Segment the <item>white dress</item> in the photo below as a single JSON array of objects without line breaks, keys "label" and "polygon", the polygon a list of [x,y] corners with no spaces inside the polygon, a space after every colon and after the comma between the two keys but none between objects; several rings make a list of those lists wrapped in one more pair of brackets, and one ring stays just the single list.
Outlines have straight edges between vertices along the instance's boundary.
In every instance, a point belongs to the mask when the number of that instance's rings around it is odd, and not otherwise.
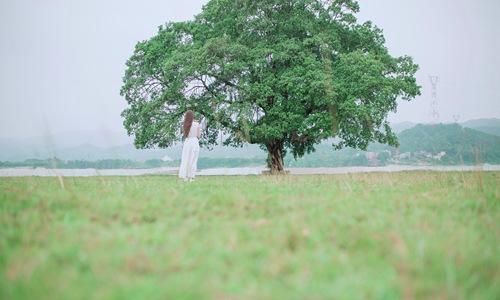
[{"label": "white dress", "polygon": [[198,122],[193,122],[188,135],[185,139],[183,145],[181,162],[179,170],[179,177],[185,179],[185,180],[194,178],[197,167],[197,163],[199,154],[199,143],[197,135],[198,129],[200,126]]}]

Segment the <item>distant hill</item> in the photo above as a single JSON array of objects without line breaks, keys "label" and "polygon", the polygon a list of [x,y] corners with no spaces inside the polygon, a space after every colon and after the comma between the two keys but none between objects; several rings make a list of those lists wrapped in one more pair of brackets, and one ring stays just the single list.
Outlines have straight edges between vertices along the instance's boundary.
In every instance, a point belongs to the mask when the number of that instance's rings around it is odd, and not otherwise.
[{"label": "distant hill", "polygon": [[56,145],[46,145],[26,142],[9,139],[0,139],[0,161],[20,161],[28,159],[43,159],[55,157],[65,160],[89,160],[112,159],[121,159],[144,160],[158,158],[168,155],[168,151],[164,150],[151,149],[141,150],[135,149],[133,145],[129,144],[112,147],[101,147],[86,143],[70,147],[59,147]]},{"label": "distant hill", "polygon": [[[459,124],[463,127],[474,129],[486,133],[498,136],[500,136],[500,119],[496,118],[483,118],[479,119],[475,119],[467,121]],[[415,123],[406,121],[406,122],[393,123],[391,126],[394,132],[398,133],[398,134],[405,130],[410,129],[417,125],[419,123]],[[423,124],[426,125],[432,125],[430,124]]]},{"label": "distant hill", "polygon": [[[377,153],[377,164],[404,162],[398,158],[397,153],[411,153],[424,152],[428,154],[411,155],[412,160],[406,163],[422,162],[422,155],[431,156],[443,151],[447,153],[439,163],[446,163],[450,164],[464,162],[473,163],[477,160],[492,163],[500,163],[499,157],[500,145],[500,119],[479,119],[464,122],[463,127],[458,124],[444,124],[434,125],[405,122],[391,124],[394,131],[398,134],[400,145],[399,149],[376,143],[369,144],[368,151],[362,151],[348,148],[338,151],[334,151],[331,145],[333,140],[329,139],[316,146],[316,151],[296,161],[289,153],[285,158],[286,166],[325,166],[364,165],[369,164],[373,153]],[[48,138],[0,139],[0,161],[23,161],[27,159],[44,159],[56,157],[62,160],[85,160],[89,161],[106,160],[130,160],[137,161],[158,160],[163,158],[175,160],[180,159],[182,146],[180,142],[166,149],[136,149],[131,143],[131,138],[120,133],[92,132],[81,132],[58,134]],[[203,148],[200,154],[201,158],[220,160],[229,159],[262,159],[263,164],[267,155],[256,145],[246,145],[240,148],[227,147],[218,145],[209,150]]]},{"label": "distant hill", "polygon": [[315,152],[308,154],[296,161],[290,156],[285,156],[285,164],[290,167],[309,167],[367,165],[402,164],[466,164],[485,163],[496,164],[500,163],[500,137],[469,128],[464,128],[458,124],[440,124],[436,125],[418,124],[397,134],[400,146],[396,148],[376,143],[371,144],[366,152],[350,148],[334,151],[330,141],[317,145]]},{"label": "distant hill", "polygon": [[500,119],[495,118],[492,118],[488,119],[479,119],[467,121],[463,123],[462,124],[463,127],[471,128],[482,132],[498,136],[500,136]]},{"label": "distant hill", "polygon": [[430,153],[446,152],[447,159],[456,160],[462,160],[469,163],[478,162],[500,163],[500,137],[482,132],[474,129],[463,127],[458,124],[448,124],[426,125],[419,124],[412,128],[401,132],[398,136],[400,147],[397,149],[401,152],[415,152],[424,151]]},{"label": "distant hill", "polygon": [[[152,159],[160,159],[167,156],[173,159],[178,159],[181,157],[182,145],[178,143],[166,149],[137,149],[131,144],[126,144],[108,147],[96,146],[87,142],[69,147],[61,147],[57,145],[35,143],[28,140],[4,139],[0,139],[0,161],[22,161],[28,159],[43,159],[55,157],[64,160],[87,160],[92,161],[106,159],[116,159],[137,160],[142,161]],[[211,158],[265,158],[267,154],[256,145],[246,145],[240,148],[227,147],[218,145],[209,150],[203,149],[200,154],[200,157]]]},{"label": "distant hill", "polygon": [[496,118],[483,118],[479,119],[475,119],[464,122],[460,124],[464,127],[472,128],[481,127],[500,127],[500,119]]}]

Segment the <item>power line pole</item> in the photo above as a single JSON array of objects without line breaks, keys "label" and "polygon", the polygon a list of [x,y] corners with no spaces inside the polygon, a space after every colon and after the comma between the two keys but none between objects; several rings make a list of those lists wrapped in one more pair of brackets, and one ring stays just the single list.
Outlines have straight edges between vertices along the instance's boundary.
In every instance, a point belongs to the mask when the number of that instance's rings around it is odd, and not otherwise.
[{"label": "power line pole", "polygon": [[439,123],[438,101],[437,96],[437,85],[439,81],[439,77],[436,75],[429,75],[429,79],[431,83],[432,92],[431,96],[432,95],[430,104],[430,108],[431,124],[435,125],[435,124]]}]

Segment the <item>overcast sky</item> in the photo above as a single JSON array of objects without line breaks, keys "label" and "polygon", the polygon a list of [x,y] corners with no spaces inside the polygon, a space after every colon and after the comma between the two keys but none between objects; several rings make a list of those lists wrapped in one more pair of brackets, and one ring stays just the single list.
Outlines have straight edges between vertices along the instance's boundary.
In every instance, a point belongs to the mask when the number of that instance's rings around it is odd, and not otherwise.
[{"label": "overcast sky", "polygon": [[[158,26],[168,21],[177,21],[190,19],[201,10],[204,0],[143,0],[139,1],[121,0],[72,0],[0,0],[0,137],[23,137],[40,135],[47,129],[56,132],[83,130],[100,130],[123,132],[121,114],[126,104],[119,94],[125,61],[130,56],[137,41],[147,39],[155,34]],[[458,114],[461,121],[475,118],[500,117],[500,0],[361,0],[360,21],[370,20],[383,29],[388,47],[393,55],[411,55],[420,66],[418,81],[423,87],[423,95],[409,103],[401,103],[398,113],[390,117],[391,121],[429,122],[431,94],[428,74],[437,74],[440,78],[437,89],[440,121],[449,122]]]}]

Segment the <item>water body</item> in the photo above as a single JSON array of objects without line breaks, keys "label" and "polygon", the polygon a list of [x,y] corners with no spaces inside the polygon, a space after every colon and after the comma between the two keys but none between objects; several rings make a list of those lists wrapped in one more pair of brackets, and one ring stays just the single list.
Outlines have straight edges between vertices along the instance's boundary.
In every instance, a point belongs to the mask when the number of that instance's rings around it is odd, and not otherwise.
[{"label": "water body", "polygon": [[[58,169],[36,168],[6,168],[0,169],[0,177],[8,177],[39,176],[43,177],[52,176],[62,176],[66,177],[77,176],[126,176],[149,175],[176,175],[178,168],[174,167],[162,167],[164,168],[140,169]],[[464,165],[454,166],[423,166],[401,165],[391,165],[379,167],[369,167],[361,166],[322,168],[287,168],[291,175],[329,174],[368,173],[371,172],[391,172],[414,171],[440,171],[444,172],[457,171],[500,171],[500,165],[495,165],[483,164],[485,165],[469,166]],[[196,174],[199,176],[236,175],[259,175],[267,169],[264,167],[242,167],[240,168],[216,168],[199,170]]]}]

